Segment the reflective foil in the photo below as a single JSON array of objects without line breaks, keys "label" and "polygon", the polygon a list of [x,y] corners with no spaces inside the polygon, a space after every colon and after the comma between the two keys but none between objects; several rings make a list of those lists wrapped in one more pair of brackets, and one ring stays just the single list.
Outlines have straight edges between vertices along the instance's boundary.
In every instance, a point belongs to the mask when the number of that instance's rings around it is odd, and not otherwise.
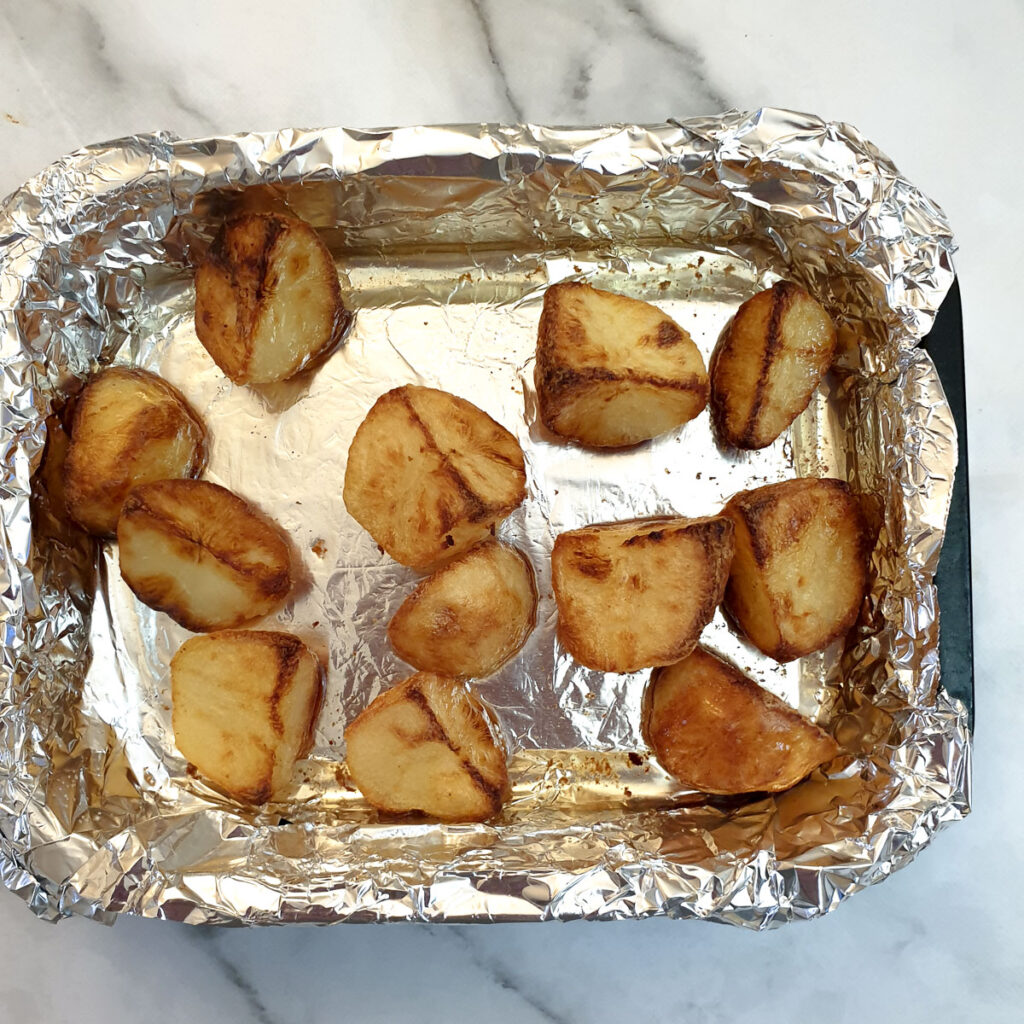
[{"label": "reflective foil", "polygon": [[[3,373],[2,440],[3,676],[0,694],[0,877],[43,918],[77,914],[109,921],[122,912],[201,923],[327,922],[396,919],[466,921],[667,916],[708,918],[756,928],[819,915],[910,861],[940,828],[968,813],[970,748],[965,709],[940,689],[935,572],[957,457],[955,428],[931,359],[917,347],[952,280],[953,241],[944,214],[850,126],[770,109],[647,127],[422,127],[372,132],[290,130],[184,142],[162,134],[129,138],[72,153],[11,195],[0,211],[0,338]],[[651,759],[638,729],[646,673],[610,675],[581,669],[557,643],[548,558],[555,534],[594,521],[667,513],[707,515],[737,490],[798,475],[838,475],[876,500],[880,530],[870,597],[846,643],[783,667],[758,654],[715,617],[703,639],[835,734],[844,756],[781,796],[710,800],[681,788]],[[90,369],[110,361],[148,367],[181,389],[204,418],[212,438],[207,478],[237,490],[282,523],[301,555],[305,578],[294,600],[265,623],[297,632],[321,654],[328,675],[312,756],[301,764],[289,800],[254,812],[237,808],[189,774],[171,736],[168,661],[188,633],[138,602],[119,579],[117,547],[88,541],[60,516],[60,464],[66,403]],[[343,725],[408,670],[387,646],[384,627],[414,582],[347,514],[340,496],[348,445],[356,426],[380,393],[408,381],[463,394],[517,434],[526,454],[530,497],[499,531],[531,557],[541,596],[537,627],[521,656],[480,685],[510,750],[514,798],[497,821],[463,825],[378,820],[351,785],[344,767]],[[653,301],[689,330],[706,359],[737,304],[782,276],[799,281],[826,304],[840,328],[840,356],[826,383],[784,438],[759,453],[722,453],[713,442],[707,412],[680,430],[627,452],[593,453],[554,440],[538,422],[531,366],[543,290],[552,281],[575,277]],[[354,323],[342,345],[319,367],[277,387],[236,388],[221,374],[194,336],[191,267],[227,213],[240,209],[287,209],[313,223],[333,251]]]}]

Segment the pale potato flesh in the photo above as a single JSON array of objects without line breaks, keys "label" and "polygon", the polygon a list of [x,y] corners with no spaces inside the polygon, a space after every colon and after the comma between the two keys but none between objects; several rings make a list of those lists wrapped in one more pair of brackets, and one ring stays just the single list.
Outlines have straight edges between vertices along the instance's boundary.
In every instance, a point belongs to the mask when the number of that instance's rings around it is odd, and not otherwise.
[{"label": "pale potato flesh", "polygon": [[202,778],[241,803],[258,804],[281,798],[288,790],[296,761],[308,751],[321,698],[322,672],[316,657],[298,638],[287,633],[231,630],[193,637],[180,648],[171,661],[172,723],[176,746]]},{"label": "pale potato flesh", "polygon": [[71,440],[64,466],[65,503],[70,517],[89,532],[98,536],[111,536],[115,532],[121,508],[130,490],[138,484],[164,479],[195,476],[201,471],[206,459],[206,432],[199,418],[178,390],[157,376],[144,370],[113,367],[95,373],[78,397],[73,418]]},{"label": "pale potato flesh", "polygon": [[834,325],[824,308],[803,289],[789,282],[780,282],[743,303],[719,340],[710,362],[712,417],[720,439],[728,445],[749,450],[771,445],[804,409],[834,359],[837,335]]},{"label": "pale potato flesh", "polygon": [[481,705],[462,682],[429,673],[417,673],[376,698],[346,729],[347,763],[352,779],[370,805],[393,814],[418,813],[444,821],[463,822],[486,820],[498,813],[509,792],[506,757],[494,739]]},{"label": "pale potato flesh", "polygon": [[626,447],[670,431],[691,419],[703,409],[703,399],[696,405],[693,392],[682,389],[677,390],[631,380],[595,380],[566,396],[563,403],[547,426],[554,432],[592,447]]},{"label": "pale potato flesh", "polygon": [[845,634],[855,622],[868,585],[868,559],[873,541],[860,504],[844,482],[831,479],[796,479],[740,493],[730,500],[723,513],[733,521],[736,529],[736,551],[723,605],[729,618],[755,646],[781,663],[822,649]]},{"label": "pale potato flesh", "polygon": [[590,668],[613,672],[629,672],[677,661],[692,650],[721,600],[733,552],[732,522],[719,516],[701,519],[666,518],[599,524],[558,535],[552,553],[552,581],[558,612],[558,637],[577,661]]},{"label": "pale potato flesh", "polygon": [[583,282],[562,282],[547,288],[539,327],[535,379],[542,421],[552,432],[592,447],[623,447],[649,439],[679,426],[698,415],[707,403],[708,379],[701,354],[685,330],[650,303],[593,288]]},{"label": "pale potato flesh", "polygon": [[388,636],[398,656],[416,668],[448,676],[483,677],[490,675],[520,650],[534,627],[537,597],[533,570],[522,552],[496,541],[486,541],[451,562],[418,585],[401,606],[388,627]]},{"label": "pale potato flesh", "polygon": [[237,384],[267,384],[290,378],[338,340],[350,319],[342,302],[337,274],[331,255],[315,231],[301,220],[276,213],[245,213],[226,222],[205,259],[196,267],[196,334],[219,367]]},{"label": "pale potato flesh", "polygon": [[142,602],[171,616],[176,622],[194,631],[207,631],[241,626],[269,613],[281,605],[292,589],[291,562],[287,541],[280,530],[248,502],[224,488],[206,481],[166,480],[133,488],[124,504],[117,530],[121,575]]},{"label": "pale potato flesh", "polygon": [[758,792],[777,792],[790,788],[839,751],[832,737],[707,649],[698,646],[687,658],[653,673],[645,703],[645,735],[660,764],[680,781],[703,792],[722,795]]},{"label": "pale potato flesh", "polygon": [[349,450],[343,495],[346,508],[386,553],[400,563],[425,571],[452,558],[491,535],[494,525],[506,517],[525,498],[525,469],[522,451],[514,436],[470,402],[436,389],[407,385],[381,395],[358,428]]}]

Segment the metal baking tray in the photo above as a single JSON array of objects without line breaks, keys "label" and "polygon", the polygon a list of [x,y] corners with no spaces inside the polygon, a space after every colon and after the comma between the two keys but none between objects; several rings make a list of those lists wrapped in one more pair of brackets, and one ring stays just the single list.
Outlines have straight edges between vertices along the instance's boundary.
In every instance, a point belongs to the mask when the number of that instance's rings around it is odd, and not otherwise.
[{"label": "metal baking tray", "polygon": [[[910,861],[942,827],[969,812],[972,687],[962,336],[951,262],[955,246],[943,213],[852,127],[795,112],[767,109],[658,125],[575,128],[491,125],[279,132],[183,141],[164,135],[134,137],[72,153],[16,192],[0,208],[0,339],[2,343],[6,677],[0,690],[0,878],[43,917],[137,914],[203,923],[389,920],[471,921],[666,916],[707,918],[759,929],[821,914]],[[884,521],[868,612],[845,644],[784,667],[758,655],[716,618],[704,639],[741,663],[758,681],[842,734],[846,760],[834,771],[779,797],[709,801],[675,784],[643,750],[637,715],[645,678],[583,672],[557,645],[545,564],[554,533],[586,522],[664,512],[706,514],[736,490],[797,474],[840,475],[879,497]],[[188,634],[135,603],[118,579],[116,547],[84,548],[54,525],[38,483],[48,417],[96,364],[143,364],[182,388],[213,429],[210,477],[252,498],[286,527],[305,556],[311,586],[272,621],[317,643],[330,671],[316,746],[284,804],[257,810],[234,807],[189,774],[170,736],[165,663]],[[405,671],[383,640],[383,627],[413,580],[346,518],[337,483],[351,432],[377,394],[411,379],[466,395],[518,434],[530,465],[531,499],[501,530],[529,553],[542,585],[540,622],[521,658],[479,687],[500,718],[512,756],[513,799],[502,818],[482,826],[380,821],[349,784],[340,760],[343,724]],[[690,330],[705,356],[737,303],[780,276],[795,277],[830,306],[845,344],[829,385],[776,446],[742,458],[716,449],[705,415],[680,431],[627,454],[597,455],[555,443],[537,424],[530,359],[544,286],[572,276],[651,298]],[[230,387],[199,346],[192,329],[189,264],[230,210],[286,207],[315,225],[334,253],[356,319],[344,345],[313,374],[266,392]],[[936,566],[943,628],[939,636],[932,576]]]}]

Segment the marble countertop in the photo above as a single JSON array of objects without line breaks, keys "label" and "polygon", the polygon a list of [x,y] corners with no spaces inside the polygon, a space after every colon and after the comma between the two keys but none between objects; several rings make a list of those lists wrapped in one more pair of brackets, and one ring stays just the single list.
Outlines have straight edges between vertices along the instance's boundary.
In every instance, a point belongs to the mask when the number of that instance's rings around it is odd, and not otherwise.
[{"label": "marble countertop", "polygon": [[882,0],[830,7],[786,0],[699,5],[665,0],[573,2],[477,0],[260,4],[179,0],[176,4],[0,0],[0,195],[80,144],[163,127],[184,137],[283,126],[395,124],[495,120],[558,123],[642,122],[772,104],[855,124],[947,211],[958,237],[965,320],[973,537],[978,727],[973,815],[946,832],[911,866],[819,922],[758,934],[688,922],[454,927],[410,926],[213,930],[125,918],[111,930],[77,919],[46,927],[16,898],[0,891],[0,1019],[15,1022],[229,1021],[458,1020],[585,1022],[634,1018],[655,1021],[863,1020],[896,1012],[902,1021],[1018,1021],[1024,989],[1024,929],[1015,903],[1024,832],[1013,794],[1024,773],[1019,752],[1024,716],[1017,675],[1024,660],[1024,560],[1018,519],[1024,484],[1014,439],[1024,436],[1023,369],[1009,349],[1018,342],[1007,328],[1020,287],[1012,258],[1024,234],[1024,208],[1015,193],[1024,144],[1018,124],[1024,92],[1024,9],[1010,2],[897,5]]}]

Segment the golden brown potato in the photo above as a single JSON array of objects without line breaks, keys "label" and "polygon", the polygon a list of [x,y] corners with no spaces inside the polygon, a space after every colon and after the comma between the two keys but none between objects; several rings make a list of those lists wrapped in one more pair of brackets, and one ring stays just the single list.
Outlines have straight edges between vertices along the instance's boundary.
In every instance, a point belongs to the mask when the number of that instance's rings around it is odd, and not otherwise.
[{"label": "golden brown potato", "polygon": [[691,651],[721,600],[733,551],[733,524],[721,516],[700,519],[660,518],[593,525],[558,535],[552,553],[552,582],[558,610],[558,638],[575,659],[587,667],[612,672],[632,672],[642,668],[674,663]]},{"label": "golden brown potato", "polygon": [[495,541],[486,541],[443,567],[416,587],[399,608],[388,628],[388,636],[398,656],[419,670],[460,677],[484,677],[490,675],[520,650],[534,627],[537,595],[533,570],[525,556],[517,549]]},{"label": "golden brown potato", "polygon": [[596,289],[582,282],[562,282],[547,288],[539,327],[535,379],[542,421],[552,432],[593,447],[619,447],[631,445],[674,429],[700,414],[708,399],[708,379],[702,356],[686,331],[655,307],[647,302]]},{"label": "golden brown potato", "polygon": [[281,530],[242,498],[213,483],[190,480],[165,480],[133,488],[124,504],[117,528],[121,576],[142,602],[171,616],[176,622],[194,631],[208,631],[241,626],[271,612],[282,603],[292,589],[291,562],[288,546]]},{"label": "golden brown potato", "polygon": [[805,290],[789,282],[780,282],[743,303],[721,337],[710,362],[712,419],[720,439],[726,444],[743,449],[760,449],[772,443],[808,405],[811,396],[834,359],[837,333],[828,313]]},{"label": "golden brown potato", "polygon": [[98,536],[113,536],[123,502],[133,486],[155,480],[198,475],[206,460],[205,430],[199,418],[176,389],[156,375],[143,370],[112,366],[93,375],[78,398],[72,422],[72,438],[64,466],[66,506],[71,517],[89,532]]},{"label": "golden brown potato", "polygon": [[287,789],[296,761],[308,751],[321,698],[322,672],[315,655],[296,637],[286,633],[231,630],[190,638],[171,659],[172,723],[176,746],[204,779],[240,802],[258,804],[281,797]]},{"label": "golden brown potato", "polygon": [[339,340],[350,319],[341,299],[337,273],[331,255],[317,233],[303,221],[276,213],[247,213],[226,221],[206,257],[196,269],[196,335],[223,372],[237,384],[263,384],[286,380]]},{"label": "golden brown potato", "polygon": [[523,453],[514,436],[469,401],[435,389],[406,384],[381,396],[358,428],[350,446],[343,493],[346,508],[388,555],[401,563],[423,571],[459,554],[490,535],[493,526],[515,509],[525,498],[525,471]]},{"label": "golden brown potato", "polygon": [[498,813],[509,792],[505,753],[496,744],[481,706],[465,685],[455,680],[428,673],[417,673],[376,698],[346,729],[347,761],[352,779],[370,805],[390,813],[418,812],[443,821],[460,822],[484,820]]},{"label": "golden brown potato", "polygon": [[732,498],[723,512],[735,523],[735,551],[723,609],[736,626],[760,650],[783,663],[821,649],[845,634],[855,621],[868,585],[868,558],[874,542],[859,502],[844,482],[832,479],[795,479],[741,493]]},{"label": "golden brown potato", "polygon": [[783,702],[703,647],[697,647],[686,659],[653,673],[645,703],[645,735],[660,764],[680,781],[696,789],[713,794],[737,794],[762,791],[777,792],[793,786],[817,766],[835,757],[839,749],[832,738]]}]

